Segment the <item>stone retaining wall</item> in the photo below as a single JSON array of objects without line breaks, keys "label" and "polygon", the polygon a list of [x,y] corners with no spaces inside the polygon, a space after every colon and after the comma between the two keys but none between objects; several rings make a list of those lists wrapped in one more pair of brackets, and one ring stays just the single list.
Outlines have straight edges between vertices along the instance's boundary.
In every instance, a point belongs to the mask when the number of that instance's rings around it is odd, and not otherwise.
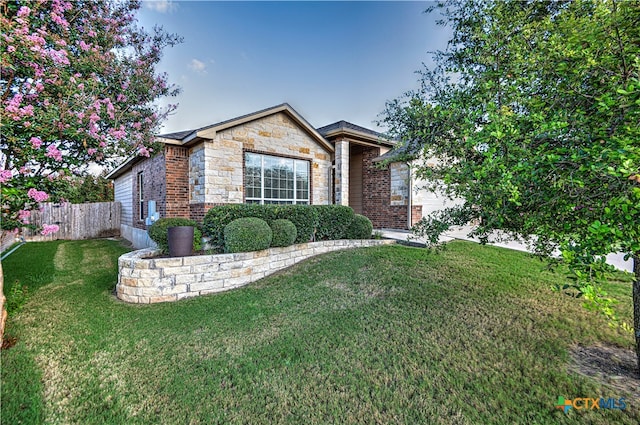
[{"label": "stone retaining wall", "polygon": [[173,301],[196,296],[225,291],[246,285],[316,255],[344,249],[375,246],[396,243],[391,240],[338,240],[307,243],[281,248],[272,248],[261,251],[231,254],[204,255],[170,258],[151,258],[159,253],[158,249],[149,248],[131,252],[123,255],[118,259],[119,275],[116,291],[117,297],[124,301],[132,303],[152,303]]}]

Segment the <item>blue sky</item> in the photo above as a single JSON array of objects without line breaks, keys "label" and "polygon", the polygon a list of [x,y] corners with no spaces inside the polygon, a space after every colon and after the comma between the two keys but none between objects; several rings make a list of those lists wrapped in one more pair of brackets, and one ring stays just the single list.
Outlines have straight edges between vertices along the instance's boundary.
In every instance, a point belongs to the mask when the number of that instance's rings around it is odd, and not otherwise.
[{"label": "blue sky", "polygon": [[342,119],[368,128],[381,130],[374,122],[383,110],[385,101],[393,99],[418,86],[416,71],[431,60],[430,51],[444,48],[449,37],[448,29],[435,24],[438,13],[424,14],[429,2],[277,2],[145,1],[138,16],[141,25],[150,29],[155,23],[184,38],[184,43],[167,50],[158,70],[168,72],[170,81],[182,87],[182,94],[171,102],[180,104],[178,110],[165,124],[163,131],[168,132],[200,127],[282,103],[287,102],[313,125],[319,127]]}]

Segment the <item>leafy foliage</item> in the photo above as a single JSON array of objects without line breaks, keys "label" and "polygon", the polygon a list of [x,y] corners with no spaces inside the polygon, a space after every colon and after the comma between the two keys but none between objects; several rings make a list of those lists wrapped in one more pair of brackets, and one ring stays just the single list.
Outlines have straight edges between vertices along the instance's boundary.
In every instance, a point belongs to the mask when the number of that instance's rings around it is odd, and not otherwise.
[{"label": "leafy foliage", "polygon": [[[422,70],[421,89],[387,104],[384,121],[408,147],[409,159],[439,158],[435,166],[418,168],[419,177],[445,183],[447,195],[466,200],[452,217],[432,215],[416,228],[429,234],[431,241],[462,216],[480,222],[473,234],[485,239],[495,228],[530,240],[538,253],[548,255],[558,247],[576,279],[576,286],[592,303],[601,303],[603,294],[597,288],[609,270],[602,256],[619,250],[640,257],[640,67],[640,9],[635,2],[584,0],[568,2],[510,1],[473,1],[459,0],[438,5],[443,17],[441,23],[452,27],[453,34],[446,51],[435,52],[435,68]],[[640,332],[640,271],[637,267],[634,302],[638,311],[635,321],[636,332]],[[602,311],[609,315],[605,301]],[[640,357],[640,333],[637,348]]]},{"label": "leafy foliage", "polygon": [[153,223],[148,230],[149,237],[157,244],[159,249],[164,253],[168,253],[169,248],[168,245],[168,228],[179,226],[194,226],[194,236],[193,247],[194,251],[198,251],[201,249],[202,235],[197,222],[184,218],[161,218]]},{"label": "leafy foliage", "polygon": [[227,205],[215,206],[208,211],[203,220],[203,230],[205,234],[211,238],[211,243],[216,246],[224,246],[224,227],[235,219],[246,217],[255,217],[263,219],[269,223],[277,219],[288,219],[295,225],[297,233],[296,243],[308,242],[312,239],[314,230],[317,224],[318,218],[317,210],[307,205],[271,205],[249,204],[229,204]]},{"label": "leafy foliage", "polygon": [[110,202],[114,200],[114,191],[113,184],[110,180],[100,176],[84,175],[86,176],[78,176],[70,177],[58,180],[51,198],[55,202],[65,201],[74,204],[92,202]]},{"label": "leafy foliage", "polygon": [[267,249],[271,245],[273,233],[266,221],[256,217],[246,217],[234,220],[224,227],[224,242],[225,252],[231,253],[257,251]]},{"label": "leafy foliage", "polygon": [[312,207],[318,211],[318,224],[316,229],[315,238],[320,241],[325,240],[336,240],[345,238],[346,232],[354,217],[354,213],[351,207],[339,205],[316,205]]},{"label": "leafy foliage", "polygon": [[2,159],[0,167],[2,229],[20,228],[28,219],[29,212],[40,202],[63,196],[56,191],[63,188],[57,181],[66,177],[85,173],[89,164],[110,165],[126,156],[137,154],[149,156],[153,149],[155,137],[164,118],[175,107],[159,108],[155,100],[177,94],[179,90],[167,83],[167,75],[154,72],[164,48],[180,42],[179,37],[168,34],[158,27],[151,33],[138,27],[134,13],[141,7],[138,1],[68,1],[56,0],[41,2],[11,0],[0,3],[0,61],[2,72],[0,80],[0,114],[2,121],[0,140]]},{"label": "leafy foliage", "polygon": [[345,233],[345,239],[370,239],[372,235],[373,230],[373,226],[371,222],[367,217],[356,213],[351,223],[347,229]]},{"label": "leafy foliage", "polygon": [[290,220],[284,219],[278,219],[271,222],[270,225],[273,235],[271,245],[273,247],[284,247],[292,245],[295,241],[297,236],[297,231],[295,226]]}]

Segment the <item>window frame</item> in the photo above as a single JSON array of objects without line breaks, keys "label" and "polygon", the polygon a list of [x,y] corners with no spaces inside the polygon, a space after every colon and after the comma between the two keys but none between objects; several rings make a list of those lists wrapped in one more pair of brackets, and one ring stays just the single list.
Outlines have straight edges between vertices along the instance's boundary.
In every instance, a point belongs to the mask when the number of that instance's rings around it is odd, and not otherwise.
[{"label": "window frame", "polygon": [[[312,183],[311,179],[312,161],[307,158],[295,157],[263,152],[244,150],[243,161],[243,180],[244,186],[243,194],[245,203],[267,204],[311,205],[312,201]],[[267,189],[276,190],[282,190],[282,188],[272,187],[268,189],[265,185],[265,158],[281,160],[283,159],[292,161],[293,165],[293,189],[286,190],[292,190],[293,198],[284,198],[266,197],[265,193]],[[249,154],[260,158],[260,197],[248,196],[247,183],[248,185],[247,164]],[[300,162],[305,163],[306,173],[306,198],[298,198],[299,189],[297,175],[299,169],[298,167]]]}]

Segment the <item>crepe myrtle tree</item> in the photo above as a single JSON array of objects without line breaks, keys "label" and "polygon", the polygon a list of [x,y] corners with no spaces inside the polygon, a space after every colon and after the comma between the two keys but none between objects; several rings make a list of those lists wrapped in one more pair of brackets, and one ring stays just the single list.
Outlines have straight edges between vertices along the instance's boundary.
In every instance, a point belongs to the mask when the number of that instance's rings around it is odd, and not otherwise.
[{"label": "crepe myrtle tree", "polygon": [[[166,74],[158,74],[155,70],[164,48],[180,42],[180,38],[157,27],[150,32],[138,27],[135,13],[140,7],[139,1],[72,1],[52,0],[30,1],[0,1],[1,20],[0,25],[0,113],[1,119],[0,144],[1,226],[4,232],[28,225],[30,213],[41,202],[58,199],[57,181],[86,171],[88,164],[110,165],[128,155],[136,154],[148,156],[153,152],[154,136],[164,118],[175,109],[175,104],[161,109],[156,102],[159,98],[177,95],[178,89],[168,83]],[[58,230],[53,223],[41,228],[42,235]]]},{"label": "crepe myrtle tree", "polygon": [[560,251],[574,278],[563,287],[615,320],[612,302],[600,285],[609,270],[604,255],[621,251],[634,258],[633,302],[636,349],[640,368],[640,11],[637,2],[590,0],[565,2],[456,0],[436,5],[428,11],[440,10],[442,17],[440,23],[453,29],[447,48],[434,54],[434,66],[421,70],[421,88],[387,103],[382,120],[390,129],[390,134],[403,142],[402,153],[418,164],[426,164],[429,157],[439,159],[416,169],[419,176],[430,182],[431,187],[442,186],[449,196],[464,200],[461,205],[427,217],[413,229],[433,241],[451,225],[475,221],[479,224],[472,233],[484,240],[497,229],[510,238],[523,238],[548,259],[555,249]]}]

